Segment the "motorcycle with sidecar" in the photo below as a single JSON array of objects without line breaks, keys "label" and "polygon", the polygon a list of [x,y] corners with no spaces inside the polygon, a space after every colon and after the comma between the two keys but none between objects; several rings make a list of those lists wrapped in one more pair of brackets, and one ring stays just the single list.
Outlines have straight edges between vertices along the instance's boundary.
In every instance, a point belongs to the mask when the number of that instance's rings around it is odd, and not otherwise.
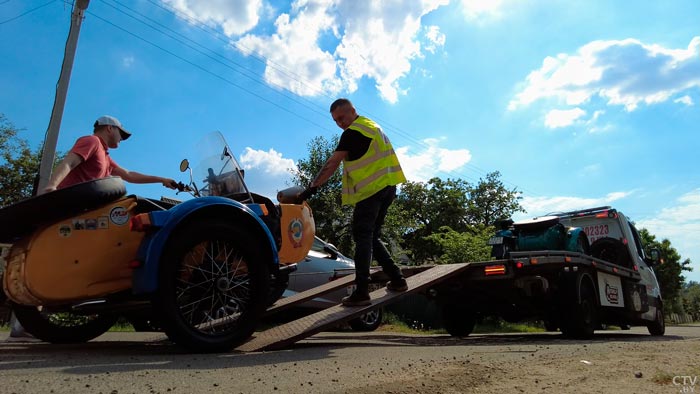
[{"label": "motorcycle with sidecar", "polygon": [[17,318],[27,331],[42,340],[53,343],[78,343],[88,341],[109,330],[119,316],[145,316],[174,342],[194,352],[216,352],[229,350],[248,339],[254,331],[264,310],[283,293],[288,282],[288,276],[305,257],[313,244],[315,229],[312,211],[306,202],[292,198],[276,204],[266,197],[250,192],[244,180],[244,173],[221,134],[215,131],[196,144],[198,163],[193,169],[187,159],[182,161],[180,171],[189,173],[189,184],[178,183],[178,190],[194,197],[183,201],[164,198],[158,200],[127,194],[122,178],[110,177],[83,183],[28,199],[0,210],[0,242],[12,244],[6,260],[3,287]]}]

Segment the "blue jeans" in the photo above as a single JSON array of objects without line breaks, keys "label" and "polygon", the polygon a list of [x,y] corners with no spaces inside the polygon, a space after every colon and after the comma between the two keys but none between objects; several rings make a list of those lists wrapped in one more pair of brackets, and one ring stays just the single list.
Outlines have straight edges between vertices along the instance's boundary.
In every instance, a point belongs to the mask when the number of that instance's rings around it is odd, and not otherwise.
[{"label": "blue jeans", "polygon": [[357,203],[354,209],[352,226],[353,236],[355,243],[355,257],[356,285],[359,292],[367,292],[370,279],[370,265],[373,256],[391,280],[403,278],[401,272],[395,263],[383,242],[380,239],[382,227],[389,207],[396,197],[396,186],[388,186],[368,198]]}]

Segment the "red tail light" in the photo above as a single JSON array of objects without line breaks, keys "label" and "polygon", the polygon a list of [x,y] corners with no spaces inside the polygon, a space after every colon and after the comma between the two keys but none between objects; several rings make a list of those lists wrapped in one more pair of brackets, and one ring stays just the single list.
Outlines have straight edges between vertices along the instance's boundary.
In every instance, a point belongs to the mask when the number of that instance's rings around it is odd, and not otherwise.
[{"label": "red tail light", "polygon": [[485,266],[484,272],[486,276],[495,275],[504,275],[506,272],[506,267],[503,265],[493,265],[489,266]]}]

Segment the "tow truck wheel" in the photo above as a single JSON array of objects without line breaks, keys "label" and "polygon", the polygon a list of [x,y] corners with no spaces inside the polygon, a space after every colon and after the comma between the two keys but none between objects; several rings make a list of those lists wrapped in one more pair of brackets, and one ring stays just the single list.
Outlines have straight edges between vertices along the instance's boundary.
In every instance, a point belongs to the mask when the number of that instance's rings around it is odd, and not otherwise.
[{"label": "tow truck wheel", "polygon": [[578,339],[587,339],[592,337],[595,329],[596,321],[596,308],[594,292],[590,283],[581,283],[579,291],[581,297],[574,299],[570,308],[569,306],[566,318],[561,327],[562,333],[567,337]]},{"label": "tow truck wheel", "polygon": [[33,306],[26,306],[13,304],[12,309],[17,319],[26,331],[42,341],[58,344],[83,343],[93,339],[108,331],[117,322],[117,316],[100,314],[83,315],[72,312],[51,312],[50,310]]},{"label": "tow truck wheel", "polygon": [[258,242],[252,231],[232,225],[230,220],[210,219],[192,223],[172,236],[169,246],[160,263],[159,272],[159,287],[154,298],[154,310],[158,313],[165,332],[172,341],[195,352],[220,352],[227,351],[248,339],[256,327],[267,305],[269,288],[269,269]]},{"label": "tow truck wheel", "polygon": [[663,336],[665,333],[665,324],[663,311],[663,307],[660,302],[656,309],[656,313],[655,320],[647,324],[648,332],[653,336]]},{"label": "tow truck wheel", "polygon": [[466,337],[473,332],[476,322],[476,315],[471,309],[463,305],[448,303],[443,307],[442,316],[444,328],[451,336],[462,337]]}]

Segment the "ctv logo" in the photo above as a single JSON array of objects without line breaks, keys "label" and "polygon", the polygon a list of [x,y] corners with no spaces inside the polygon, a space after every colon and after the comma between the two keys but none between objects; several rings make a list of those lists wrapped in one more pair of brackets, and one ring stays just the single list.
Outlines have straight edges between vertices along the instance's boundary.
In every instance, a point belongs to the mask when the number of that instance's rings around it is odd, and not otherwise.
[{"label": "ctv logo", "polygon": [[673,376],[672,382],[674,386],[683,386],[679,389],[679,393],[695,393],[695,387],[698,383],[698,376]]}]

